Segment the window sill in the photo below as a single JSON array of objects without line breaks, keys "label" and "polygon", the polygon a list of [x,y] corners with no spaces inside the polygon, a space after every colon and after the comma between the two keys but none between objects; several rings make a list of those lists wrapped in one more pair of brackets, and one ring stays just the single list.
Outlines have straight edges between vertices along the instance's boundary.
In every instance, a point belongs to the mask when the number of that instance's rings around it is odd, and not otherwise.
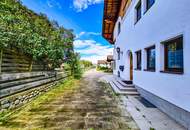
[{"label": "window sill", "polygon": [[142,14],[145,15],[149,10],[150,9],[145,9],[147,10]]},{"label": "window sill", "polygon": [[133,70],[140,71],[141,71],[141,69],[136,68]]},{"label": "window sill", "polygon": [[149,11],[152,6],[151,7],[146,9],[146,11],[142,14],[145,15],[148,11],[149,13]]},{"label": "window sill", "polygon": [[162,73],[174,74],[183,75],[185,73],[183,72],[170,71],[159,71]]},{"label": "window sill", "polygon": [[155,70],[151,69],[144,69],[144,71],[151,72],[157,72]]},{"label": "window sill", "polygon": [[134,25],[136,25],[141,19],[140,17],[140,19],[135,21]]}]

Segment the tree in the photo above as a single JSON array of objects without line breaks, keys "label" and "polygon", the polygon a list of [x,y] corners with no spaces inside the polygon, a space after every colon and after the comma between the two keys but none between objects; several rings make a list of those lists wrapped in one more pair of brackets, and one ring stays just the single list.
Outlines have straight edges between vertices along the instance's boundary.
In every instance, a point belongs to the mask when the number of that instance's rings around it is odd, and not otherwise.
[{"label": "tree", "polygon": [[64,59],[64,55],[69,52],[66,50],[72,50],[73,48],[73,42],[74,36],[70,30],[68,30],[61,26],[55,21],[50,21],[46,15],[41,13],[37,14],[23,6],[20,1],[16,0],[1,0],[0,3],[0,48],[11,48],[13,47],[18,49],[31,57],[31,60],[44,61],[53,66],[54,68],[59,66],[63,61]]}]

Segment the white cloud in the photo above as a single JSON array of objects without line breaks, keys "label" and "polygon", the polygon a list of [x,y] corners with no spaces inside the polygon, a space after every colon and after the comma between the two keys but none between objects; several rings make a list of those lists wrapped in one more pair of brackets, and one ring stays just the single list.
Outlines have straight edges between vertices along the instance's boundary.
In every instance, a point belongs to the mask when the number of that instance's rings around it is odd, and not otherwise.
[{"label": "white cloud", "polygon": [[48,7],[53,8],[54,7],[58,7],[56,8],[62,9],[62,7],[60,3],[55,0],[47,0],[47,3]]},{"label": "white cloud", "polygon": [[75,51],[83,55],[86,55],[80,58],[83,59],[91,61],[94,63],[97,63],[97,60],[101,60],[106,59],[107,55],[113,54],[113,48],[109,46],[105,46],[100,44],[93,40],[75,40],[74,43]]},{"label": "white cloud", "polygon": [[99,4],[100,3],[104,1],[102,0],[73,0],[73,5],[77,12],[81,12],[86,9],[87,9],[89,5]]},{"label": "white cloud", "polygon": [[91,32],[87,32],[87,35],[93,35],[98,36],[96,35],[101,35],[101,33]]},{"label": "white cloud", "polygon": [[88,36],[96,36],[101,35],[101,33],[95,32],[83,32],[85,31],[81,32],[80,33],[76,35],[76,39],[78,39],[83,36],[85,35]]},{"label": "white cloud", "polygon": [[94,64],[97,64],[97,60],[105,60],[106,58],[106,56],[103,56],[95,55],[93,56],[85,57],[81,57],[81,60],[85,60],[90,61]]},{"label": "white cloud", "polygon": [[80,32],[80,33],[76,35],[76,39],[77,39],[84,35],[86,33],[84,32]]}]

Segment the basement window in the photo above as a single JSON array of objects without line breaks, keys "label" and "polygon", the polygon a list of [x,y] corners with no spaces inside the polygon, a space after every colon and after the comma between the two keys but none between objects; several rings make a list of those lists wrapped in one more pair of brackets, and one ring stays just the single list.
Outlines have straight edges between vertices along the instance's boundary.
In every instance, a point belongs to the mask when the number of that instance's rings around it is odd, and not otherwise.
[{"label": "basement window", "polygon": [[164,45],[164,54],[165,52],[164,56],[165,62],[164,61],[165,71],[168,72],[179,72],[183,73],[183,36],[180,36],[176,38],[163,43]]}]

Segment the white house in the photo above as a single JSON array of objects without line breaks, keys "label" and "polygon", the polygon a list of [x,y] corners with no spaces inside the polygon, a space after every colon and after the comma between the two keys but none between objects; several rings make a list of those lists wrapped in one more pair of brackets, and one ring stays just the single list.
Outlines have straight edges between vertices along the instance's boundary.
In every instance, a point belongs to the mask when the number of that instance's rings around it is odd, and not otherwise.
[{"label": "white house", "polygon": [[114,57],[116,66],[114,70],[114,75],[116,75],[127,81],[132,81],[137,87],[140,94],[148,100],[188,129],[190,130],[190,0],[104,0],[104,7],[103,30],[103,37],[108,40],[112,44],[114,44]]}]

